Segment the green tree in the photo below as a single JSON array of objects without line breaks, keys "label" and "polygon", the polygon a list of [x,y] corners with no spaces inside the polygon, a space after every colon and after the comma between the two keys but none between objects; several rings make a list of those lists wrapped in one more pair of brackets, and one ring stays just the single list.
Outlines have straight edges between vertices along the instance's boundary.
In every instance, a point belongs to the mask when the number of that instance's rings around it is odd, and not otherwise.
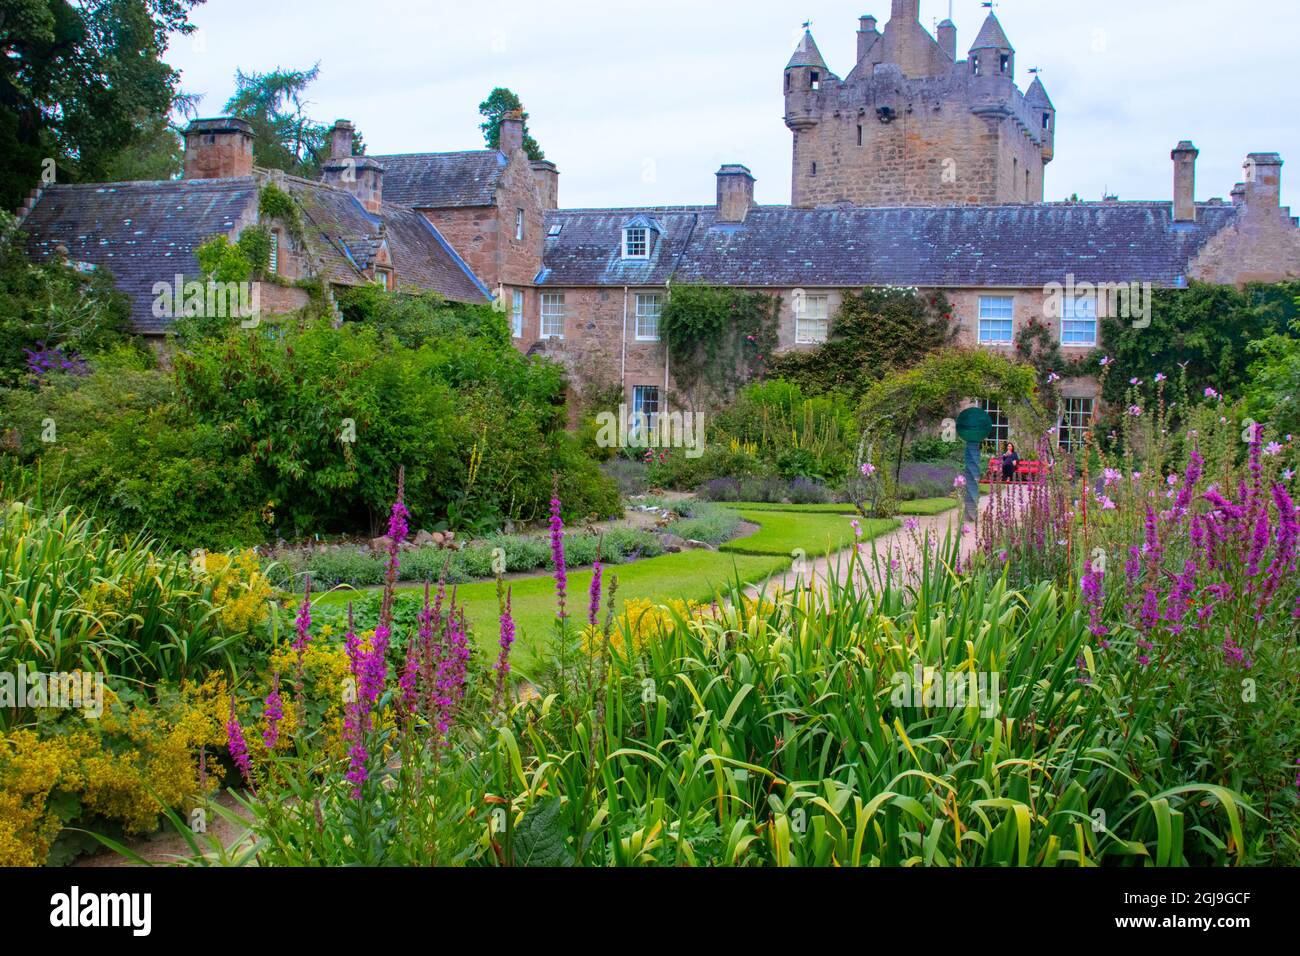
[{"label": "green tree", "polygon": [[179,74],[162,60],[170,36],[191,34],[190,10],[203,0],[87,0],[74,4],[64,0],[5,0],[0,15],[0,148],[6,160],[0,175],[0,199],[6,207],[16,207],[43,177],[54,173],[59,181],[102,181],[125,155],[156,140],[159,118],[168,116],[179,96]]},{"label": "green tree", "polygon": [[1241,288],[1193,283],[1190,288],[1154,290],[1150,326],[1136,328],[1130,319],[1106,318],[1101,321],[1103,351],[1116,361],[1111,374],[1107,379],[1103,395],[1106,403],[1117,406],[1125,402],[1125,394],[1132,377],[1151,383],[1158,372],[1172,378],[1185,366],[1189,391],[1196,395],[1209,386],[1226,395],[1241,395],[1247,387],[1252,356],[1250,342],[1284,332],[1298,316],[1296,298],[1300,293],[1300,283],[1248,286]]},{"label": "green tree", "polygon": [[899,474],[908,440],[922,428],[954,415],[961,404],[971,399],[987,399],[1031,420],[1033,425],[1045,425],[1044,414],[1037,395],[1038,375],[1034,368],[985,349],[945,348],[926,356],[911,368],[891,373],[869,389],[859,405],[859,416],[866,432],[892,435],[897,441],[896,482]]},{"label": "green tree", "polygon": [[1248,351],[1255,358],[1249,369],[1249,383],[1245,390],[1247,410],[1257,421],[1269,423],[1279,434],[1300,434],[1300,319],[1291,324],[1289,334],[1276,334],[1249,344]]},{"label": "green tree", "polygon": [[523,106],[519,96],[507,88],[497,87],[492,90],[487,99],[479,104],[479,113],[486,118],[480,127],[484,134],[488,149],[500,149],[500,122],[506,114],[516,111],[520,112],[524,121],[523,136],[523,147],[530,160],[540,160],[545,158],[545,154],[529,131],[528,126],[529,114],[523,110]]},{"label": "green tree", "polygon": [[840,309],[833,318],[826,343],[812,350],[788,353],[773,360],[768,371],[773,375],[795,381],[808,393],[844,392],[859,397],[876,381],[892,370],[909,367],[931,352],[953,343],[957,331],[949,302],[942,293],[920,294],[916,289],[872,288],[845,292]]},{"label": "green tree", "polygon": [[[276,69],[266,72],[236,72],[236,91],[225,106],[226,113],[246,120],[253,129],[254,160],[257,165],[309,178],[319,176],[321,164],[328,154],[329,126],[308,116],[307,88],[319,77],[319,63],[306,70]],[[354,143],[354,155],[362,149],[359,137]]]}]

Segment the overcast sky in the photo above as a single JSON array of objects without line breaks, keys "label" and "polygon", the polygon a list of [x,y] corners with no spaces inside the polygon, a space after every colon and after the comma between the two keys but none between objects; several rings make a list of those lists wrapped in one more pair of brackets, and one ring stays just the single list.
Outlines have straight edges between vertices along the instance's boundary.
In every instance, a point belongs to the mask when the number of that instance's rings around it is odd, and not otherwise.
[{"label": "overcast sky", "polygon": [[[353,119],[373,154],[482,148],[477,105],[495,85],[515,89],[531,115],[530,129],[561,172],[560,203],[564,207],[712,203],[715,172],[722,162],[743,162],[756,174],[758,202],[790,202],[791,133],[783,125],[782,72],[806,18],[831,69],[842,78],[854,65],[857,17],[870,12],[887,21],[891,0],[783,0],[622,2],[618,0],[472,0],[456,3],[440,0],[208,0],[192,16],[201,32],[174,42],[167,59],[182,70],[185,90],[202,94],[202,115],[217,115],[232,92],[234,69],[306,68],[319,60],[322,75],[310,92],[313,117]],[[1300,0],[1000,0],[996,10],[1017,53],[1017,82],[1028,87],[1027,68],[1038,66],[1059,114],[1055,161],[1048,167],[1046,197],[1098,199],[1108,190],[1124,199],[1170,199],[1172,188],[1171,148],[1190,137],[1200,149],[1197,198],[1227,197],[1248,151],[1278,151],[1290,163],[1283,172],[1283,203],[1300,209],[1300,149],[1295,38],[1300,35]],[[978,0],[952,0],[960,56],[965,55],[986,13]],[[922,22],[930,29],[949,13],[949,0],[921,0]]]}]

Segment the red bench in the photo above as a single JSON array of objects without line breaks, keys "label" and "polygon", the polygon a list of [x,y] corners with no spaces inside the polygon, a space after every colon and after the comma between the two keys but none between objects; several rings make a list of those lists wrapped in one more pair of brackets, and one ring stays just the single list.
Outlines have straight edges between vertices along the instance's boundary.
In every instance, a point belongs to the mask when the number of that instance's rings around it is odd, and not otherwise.
[{"label": "red bench", "polygon": [[[1051,473],[1051,462],[1021,460],[1017,465],[1015,473],[1011,481],[1016,482],[1032,482],[1044,479]],[[991,484],[1003,483],[1001,458],[994,458],[990,462],[986,480]]]}]

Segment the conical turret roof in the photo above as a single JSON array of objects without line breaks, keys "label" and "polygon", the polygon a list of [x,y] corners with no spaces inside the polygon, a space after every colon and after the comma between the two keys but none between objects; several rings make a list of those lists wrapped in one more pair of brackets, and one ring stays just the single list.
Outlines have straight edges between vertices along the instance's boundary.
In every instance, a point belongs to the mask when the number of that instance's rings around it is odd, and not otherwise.
[{"label": "conical turret roof", "polygon": [[984,49],[1014,50],[1001,25],[995,14],[990,13],[986,19],[975,41],[970,49],[974,51]]},{"label": "conical turret roof", "polygon": [[810,31],[806,30],[800,42],[786,67],[787,70],[798,67],[809,67],[827,70],[827,66]]},{"label": "conical turret roof", "polygon": [[1054,106],[1047,93],[1045,87],[1040,78],[1036,76],[1033,82],[1026,93],[1026,99],[1029,104],[1036,107],[1045,107],[1054,110]]}]

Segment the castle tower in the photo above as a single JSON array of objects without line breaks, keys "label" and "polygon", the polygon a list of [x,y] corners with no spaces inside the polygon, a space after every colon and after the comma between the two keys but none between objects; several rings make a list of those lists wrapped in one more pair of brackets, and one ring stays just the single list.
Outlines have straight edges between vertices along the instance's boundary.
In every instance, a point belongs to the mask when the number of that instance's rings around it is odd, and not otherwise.
[{"label": "castle tower", "polygon": [[890,20],[880,32],[875,16],[861,16],[857,33],[857,63],[843,80],[832,73],[810,32],[806,31],[784,72],[786,123],[793,135],[792,201],[795,206],[812,207],[844,203],[863,205],[999,204],[1042,201],[1044,167],[1053,157],[1056,114],[1042,82],[1037,79],[1026,95],[1015,84],[1015,50],[995,15],[988,15],[966,59],[957,60],[957,28],[950,20],[939,24],[935,38],[919,22],[919,0],[892,0]]}]

